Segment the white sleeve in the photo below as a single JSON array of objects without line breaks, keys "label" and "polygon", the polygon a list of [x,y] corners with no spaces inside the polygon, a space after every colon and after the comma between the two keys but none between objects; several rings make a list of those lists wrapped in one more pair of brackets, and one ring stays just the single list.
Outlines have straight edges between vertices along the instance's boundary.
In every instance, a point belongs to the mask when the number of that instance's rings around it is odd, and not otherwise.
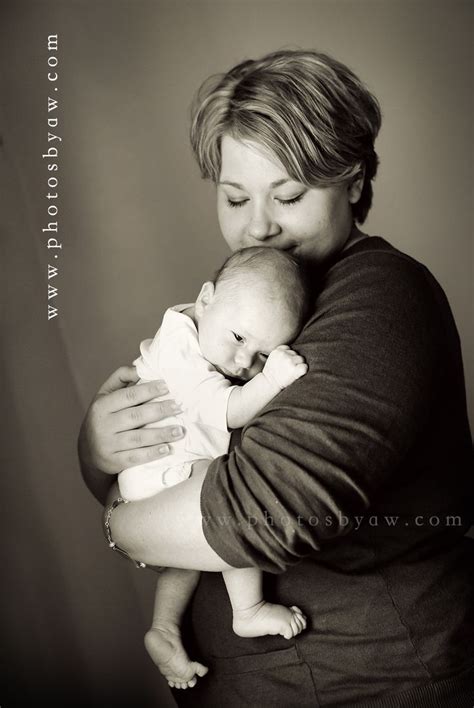
[{"label": "white sleeve", "polygon": [[141,341],[140,348],[141,355],[133,361],[133,363],[141,380],[146,381],[152,381],[161,378],[160,373],[158,370],[158,363],[155,351],[156,347],[156,341],[159,331],[158,332],[154,339],[148,339]]},{"label": "white sleeve", "polygon": [[[171,395],[186,411],[186,415],[197,423],[213,427],[227,433],[227,409],[229,397],[234,386],[205,359],[201,353],[196,335],[188,326],[168,333],[166,337],[155,337],[156,346],[149,347],[150,354],[156,357],[158,369],[167,384]],[[153,371],[154,367],[146,359],[145,363],[146,371]]]}]

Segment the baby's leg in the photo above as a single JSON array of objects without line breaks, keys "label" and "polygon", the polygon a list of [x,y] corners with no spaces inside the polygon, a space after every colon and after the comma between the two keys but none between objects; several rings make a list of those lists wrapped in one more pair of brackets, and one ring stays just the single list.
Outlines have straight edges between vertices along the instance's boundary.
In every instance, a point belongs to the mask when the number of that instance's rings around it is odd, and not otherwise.
[{"label": "baby's leg", "polygon": [[196,588],[200,575],[198,571],[170,568],[165,568],[159,573],[156,588],[152,626],[145,636],[145,646],[150,656],[170,685],[177,688],[194,687],[198,677],[204,676],[209,669],[198,662],[191,661],[182,644],[180,627],[184,612]]},{"label": "baby's leg", "polygon": [[294,606],[288,608],[284,606],[266,602],[263,598],[262,585],[262,573],[255,568],[224,570],[223,575],[233,611],[233,631],[241,637],[251,637],[282,634],[286,639],[290,639],[306,628],[306,618],[298,607]]}]

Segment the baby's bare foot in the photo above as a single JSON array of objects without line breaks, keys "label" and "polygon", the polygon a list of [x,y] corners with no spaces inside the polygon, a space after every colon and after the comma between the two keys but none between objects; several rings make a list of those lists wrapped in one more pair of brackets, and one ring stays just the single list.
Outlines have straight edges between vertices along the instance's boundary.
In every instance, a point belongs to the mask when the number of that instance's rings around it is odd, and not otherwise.
[{"label": "baby's bare foot", "polygon": [[236,634],[243,637],[253,637],[267,635],[275,635],[279,634],[283,635],[286,639],[290,639],[298,634],[306,628],[306,618],[298,607],[294,606],[288,608],[284,606],[262,601],[254,606],[245,610],[240,610],[234,611],[233,618],[233,629]]},{"label": "baby's bare foot", "polygon": [[167,681],[169,686],[184,689],[195,685],[198,677],[202,677],[208,672],[208,668],[198,662],[191,661],[183,646],[179,628],[175,625],[164,625],[154,626],[145,634],[145,646],[151,658]]}]

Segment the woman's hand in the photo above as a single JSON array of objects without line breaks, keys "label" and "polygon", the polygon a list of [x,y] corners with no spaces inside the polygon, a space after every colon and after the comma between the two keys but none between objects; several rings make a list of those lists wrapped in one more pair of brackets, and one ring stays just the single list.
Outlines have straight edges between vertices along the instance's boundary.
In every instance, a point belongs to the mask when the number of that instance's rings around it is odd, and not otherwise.
[{"label": "woman's hand", "polygon": [[[95,496],[99,498],[95,483],[98,478],[97,472],[113,475],[128,467],[138,465],[164,456],[170,453],[169,443],[183,437],[185,431],[181,427],[173,426],[154,428],[143,428],[146,424],[155,422],[176,414],[180,409],[171,399],[153,403],[152,399],[166,395],[169,391],[163,381],[148,382],[137,386],[129,386],[139,381],[134,367],[121,367],[110,376],[97,393],[88,410],[80,431],[78,449],[84,479]],[[99,497],[103,498],[103,488],[110,486],[103,481]],[[90,478],[94,476],[94,485]]]}]

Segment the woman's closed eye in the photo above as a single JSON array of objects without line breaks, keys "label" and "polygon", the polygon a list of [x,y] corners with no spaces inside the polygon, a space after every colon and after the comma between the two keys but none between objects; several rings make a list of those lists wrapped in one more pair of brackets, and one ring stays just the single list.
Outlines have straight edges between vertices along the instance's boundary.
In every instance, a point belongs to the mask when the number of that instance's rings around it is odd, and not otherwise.
[{"label": "woman's closed eye", "polygon": [[287,199],[282,199],[277,197],[275,198],[278,203],[285,206],[290,206],[297,203],[301,200],[305,193],[303,192],[294,197]]},{"label": "woman's closed eye", "polygon": [[[283,206],[290,206],[295,204],[299,202],[303,197],[305,193],[303,192],[293,197],[288,199],[284,199],[275,197],[275,201],[279,204]],[[249,200],[248,198],[242,199],[231,199],[227,196],[227,205],[231,208],[238,208],[244,206]]]},{"label": "woman's closed eye", "polygon": [[233,200],[229,198],[227,198],[227,205],[232,208],[236,208],[241,207],[249,200],[247,199],[237,200]]},{"label": "woman's closed eye", "polygon": [[232,334],[235,339],[238,343],[242,343],[244,342],[244,338],[238,334],[234,332],[232,332]]}]

